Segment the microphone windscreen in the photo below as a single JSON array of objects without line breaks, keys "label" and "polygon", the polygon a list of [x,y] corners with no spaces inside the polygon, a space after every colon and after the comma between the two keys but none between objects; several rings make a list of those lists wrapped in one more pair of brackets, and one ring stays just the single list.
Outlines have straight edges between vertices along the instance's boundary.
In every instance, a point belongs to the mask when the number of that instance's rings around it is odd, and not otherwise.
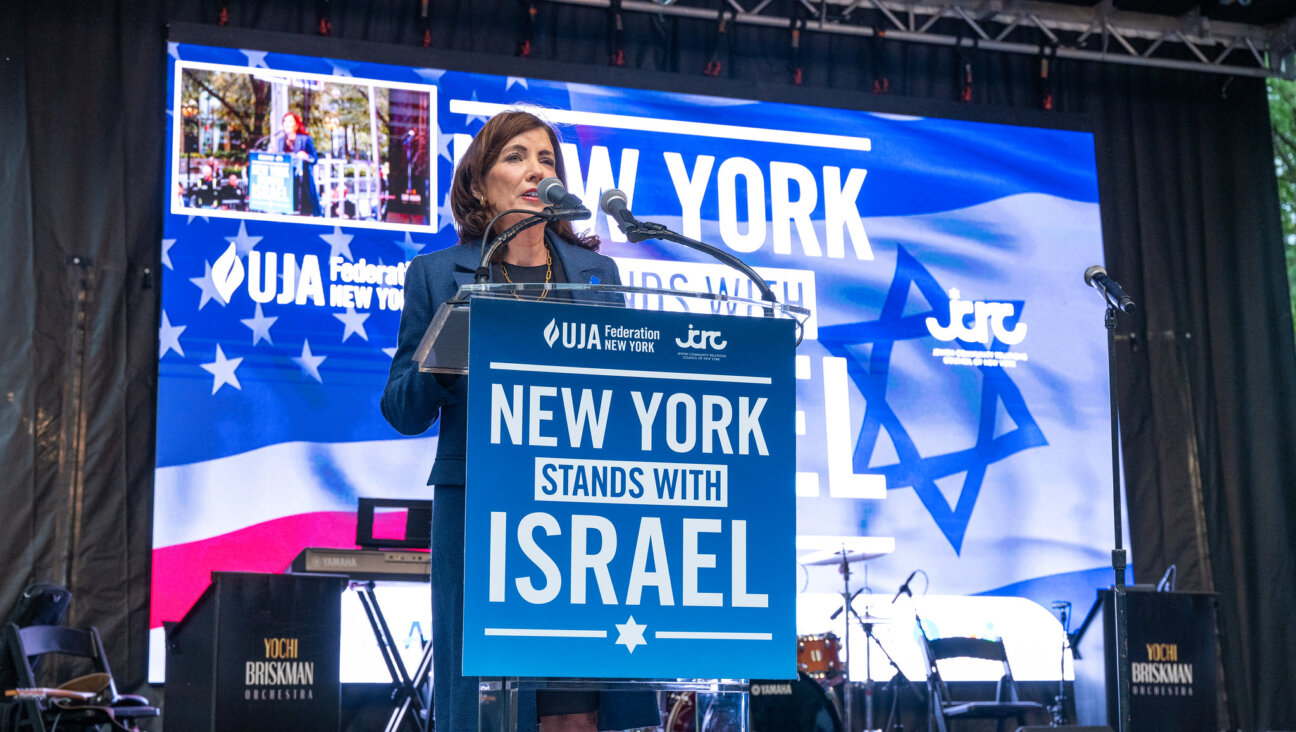
[{"label": "microphone windscreen", "polygon": [[601,195],[599,203],[599,208],[606,214],[613,215],[614,213],[612,206],[613,201],[619,200],[624,205],[628,205],[628,200],[626,194],[618,189],[608,189]]},{"label": "microphone windscreen", "polygon": [[537,186],[537,195],[541,202],[548,206],[559,206],[566,192],[565,188],[560,180],[556,177],[551,177],[544,178]]}]

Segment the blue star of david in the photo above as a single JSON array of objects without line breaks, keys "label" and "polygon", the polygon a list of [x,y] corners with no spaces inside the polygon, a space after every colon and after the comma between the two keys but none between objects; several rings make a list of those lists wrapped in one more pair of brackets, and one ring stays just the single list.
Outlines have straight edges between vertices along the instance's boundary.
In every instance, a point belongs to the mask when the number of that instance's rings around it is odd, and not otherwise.
[{"label": "blue star of david", "polygon": [[[950,298],[929,271],[905,249],[899,246],[895,273],[878,320],[820,327],[818,340],[831,354],[847,359],[847,373],[868,403],[852,459],[854,472],[884,475],[889,489],[912,488],[958,555],[989,465],[1026,449],[1048,444],[1027,407],[1019,389],[1002,367],[980,367],[981,391],[976,442],[967,448],[929,456],[921,455],[901,420],[886,398],[891,356],[897,342],[930,337],[925,318],[932,317],[947,323]],[[869,467],[882,430],[889,436],[899,460],[893,465]],[[951,506],[937,486],[936,480],[965,472],[962,489],[956,504]],[[921,313],[904,314],[911,286],[915,286],[931,308]],[[1016,427],[996,436],[996,416],[999,403]],[[958,348],[969,351],[1003,349],[998,341],[986,344],[957,340]],[[860,357],[857,345],[872,344],[868,358]],[[1015,301],[1015,318],[1020,318],[1024,303]]]}]

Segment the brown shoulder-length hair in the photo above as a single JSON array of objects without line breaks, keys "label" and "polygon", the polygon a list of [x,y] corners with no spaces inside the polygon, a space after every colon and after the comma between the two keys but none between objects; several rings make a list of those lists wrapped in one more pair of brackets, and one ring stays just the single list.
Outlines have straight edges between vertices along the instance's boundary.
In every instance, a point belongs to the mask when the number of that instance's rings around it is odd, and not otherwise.
[{"label": "brown shoulder-length hair", "polygon": [[[555,171],[558,178],[566,185],[565,163],[556,133],[550,125],[534,114],[520,110],[510,110],[498,114],[491,118],[473,139],[454,174],[450,195],[450,203],[459,233],[460,243],[466,245],[478,245],[495,212],[478,200],[473,188],[484,189],[486,176],[497,161],[504,147],[516,136],[538,128],[546,130],[555,156]],[[546,223],[546,228],[568,242],[597,252],[600,241],[598,237],[588,232],[577,234],[568,221]]]}]

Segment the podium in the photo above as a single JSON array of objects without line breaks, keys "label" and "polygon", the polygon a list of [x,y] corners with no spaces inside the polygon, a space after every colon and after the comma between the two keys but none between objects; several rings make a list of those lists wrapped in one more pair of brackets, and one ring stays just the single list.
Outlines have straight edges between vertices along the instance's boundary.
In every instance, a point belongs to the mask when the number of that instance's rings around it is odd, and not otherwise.
[{"label": "podium", "polygon": [[345,577],[218,572],[212,572],[212,581],[184,619],[166,629],[167,672],[165,730],[220,732],[253,729],[311,732],[339,729],[340,594],[348,583]]},{"label": "podium", "polygon": [[463,675],[481,677],[481,729],[515,730],[518,692],[537,690],[679,690],[739,697],[722,706],[738,709],[746,727],[745,679],[795,679],[795,506],[794,351],[807,309],[730,296],[594,284],[509,284],[467,285],[437,312],[414,356],[423,371],[468,374]]},{"label": "podium", "polygon": [[[1129,672],[1131,681],[1130,711],[1131,729],[1167,729],[1208,732],[1218,729],[1214,597],[1212,593],[1142,591],[1133,588],[1127,592]],[[1109,652],[1114,622],[1114,593],[1111,589],[1101,591],[1074,640],[1076,713],[1080,724],[1117,726],[1117,673],[1114,654]]]}]

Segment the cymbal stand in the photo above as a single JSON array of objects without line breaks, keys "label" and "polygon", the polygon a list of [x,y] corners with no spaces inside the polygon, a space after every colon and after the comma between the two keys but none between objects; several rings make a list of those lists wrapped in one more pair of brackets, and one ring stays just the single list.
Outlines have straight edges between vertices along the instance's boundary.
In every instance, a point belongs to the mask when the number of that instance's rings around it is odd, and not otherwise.
[{"label": "cymbal stand", "polygon": [[843,545],[839,570],[843,578],[843,607],[833,615],[833,619],[844,610],[848,613],[845,621],[844,650],[848,663],[843,666],[843,673],[845,677],[843,697],[844,701],[844,712],[843,719],[846,732],[853,732],[852,690],[850,681],[849,662],[851,658],[850,651],[850,615],[854,614],[851,604],[854,598],[850,585],[850,562],[845,548]]},{"label": "cymbal stand", "polygon": [[871,676],[871,648],[875,644],[887,659],[891,666],[899,673],[899,667],[880,641],[873,632],[874,622],[866,621],[854,610],[853,604],[850,608],[850,612],[860,624],[866,635],[865,646],[866,675],[865,684],[866,691],[865,708],[865,730],[873,731],[874,711],[873,707],[874,699],[873,680]]}]

